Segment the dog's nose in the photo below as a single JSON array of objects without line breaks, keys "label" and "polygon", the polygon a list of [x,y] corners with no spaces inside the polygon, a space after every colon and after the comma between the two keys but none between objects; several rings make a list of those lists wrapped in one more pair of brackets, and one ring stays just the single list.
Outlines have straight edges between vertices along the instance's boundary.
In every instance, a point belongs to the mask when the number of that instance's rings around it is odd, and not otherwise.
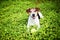
[{"label": "dog's nose", "polygon": [[33,17],[35,17],[35,14],[32,14]]}]

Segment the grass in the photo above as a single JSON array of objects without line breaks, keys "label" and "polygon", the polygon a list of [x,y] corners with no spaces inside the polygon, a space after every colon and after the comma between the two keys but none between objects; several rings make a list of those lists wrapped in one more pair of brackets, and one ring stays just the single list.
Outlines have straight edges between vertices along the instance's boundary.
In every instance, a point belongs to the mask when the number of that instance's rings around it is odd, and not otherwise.
[{"label": "grass", "polygon": [[[59,31],[56,31],[59,30],[59,26],[60,24],[59,23],[60,22],[59,17],[60,17],[59,14],[56,11],[55,9],[56,8],[56,4],[54,2],[49,2],[49,1],[48,2],[44,2],[45,3],[41,2],[40,4],[37,5],[41,9],[41,11],[44,16],[44,18],[43,19],[40,19],[40,25],[41,25],[41,28],[36,33],[34,33],[33,34],[31,32],[28,33],[27,31],[27,27],[26,26],[27,25],[28,15],[27,15],[26,10],[27,8],[33,8],[36,7],[36,4],[34,4],[34,2],[31,2],[31,1],[4,1],[0,4],[0,40],[57,40],[58,37],[60,37],[60,36],[58,36],[59,35]],[[58,34],[58,35],[57,34]]]}]

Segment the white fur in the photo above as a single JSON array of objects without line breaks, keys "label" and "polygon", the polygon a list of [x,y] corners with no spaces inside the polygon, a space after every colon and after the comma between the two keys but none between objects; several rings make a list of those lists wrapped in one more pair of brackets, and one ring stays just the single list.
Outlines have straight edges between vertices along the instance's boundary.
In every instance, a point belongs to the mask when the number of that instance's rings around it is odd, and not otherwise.
[{"label": "white fur", "polygon": [[[40,27],[39,18],[38,20],[37,12],[31,12],[29,16],[28,21],[27,27],[29,31],[29,27],[32,26],[36,25],[38,30]],[[40,16],[40,18],[43,18],[43,14],[42,16],[41,12],[38,12]],[[35,19],[32,18],[32,14],[35,14]]]}]

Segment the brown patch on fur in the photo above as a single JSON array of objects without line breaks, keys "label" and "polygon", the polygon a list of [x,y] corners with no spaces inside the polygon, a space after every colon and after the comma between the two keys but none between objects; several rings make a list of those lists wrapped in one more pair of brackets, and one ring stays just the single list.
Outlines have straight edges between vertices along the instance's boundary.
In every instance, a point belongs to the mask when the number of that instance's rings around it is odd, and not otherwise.
[{"label": "brown patch on fur", "polygon": [[36,9],[35,12],[38,11],[40,11],[40,8],[34,8]]},{"label": "brown patch on fur", "polygon": [[30,8],[25,11],[28,13],[32,12],[29,10],[33,9],[36,9],[34,12],[38,11],[36,12],[40,11],[40,8],[36,8],[38,7],[34,8]]},{"label": "brown patch on fur", "polygon": [[28,13],[32,12],[30,11],[31,9],[30,8],[25,11]]}]

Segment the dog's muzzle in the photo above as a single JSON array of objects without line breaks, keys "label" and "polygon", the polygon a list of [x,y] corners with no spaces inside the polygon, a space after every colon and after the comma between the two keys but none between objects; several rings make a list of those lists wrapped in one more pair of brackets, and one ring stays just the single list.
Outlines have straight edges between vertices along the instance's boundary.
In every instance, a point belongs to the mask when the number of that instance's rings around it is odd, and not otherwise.
[{"label": "dog's muzzle", "polygon": [[32,14],[32,17],[35,17],[35,14]]},{"label": "dog's muzzle", "polygon": [[32,14],[32,18],[35,19],[35,14]]}]

